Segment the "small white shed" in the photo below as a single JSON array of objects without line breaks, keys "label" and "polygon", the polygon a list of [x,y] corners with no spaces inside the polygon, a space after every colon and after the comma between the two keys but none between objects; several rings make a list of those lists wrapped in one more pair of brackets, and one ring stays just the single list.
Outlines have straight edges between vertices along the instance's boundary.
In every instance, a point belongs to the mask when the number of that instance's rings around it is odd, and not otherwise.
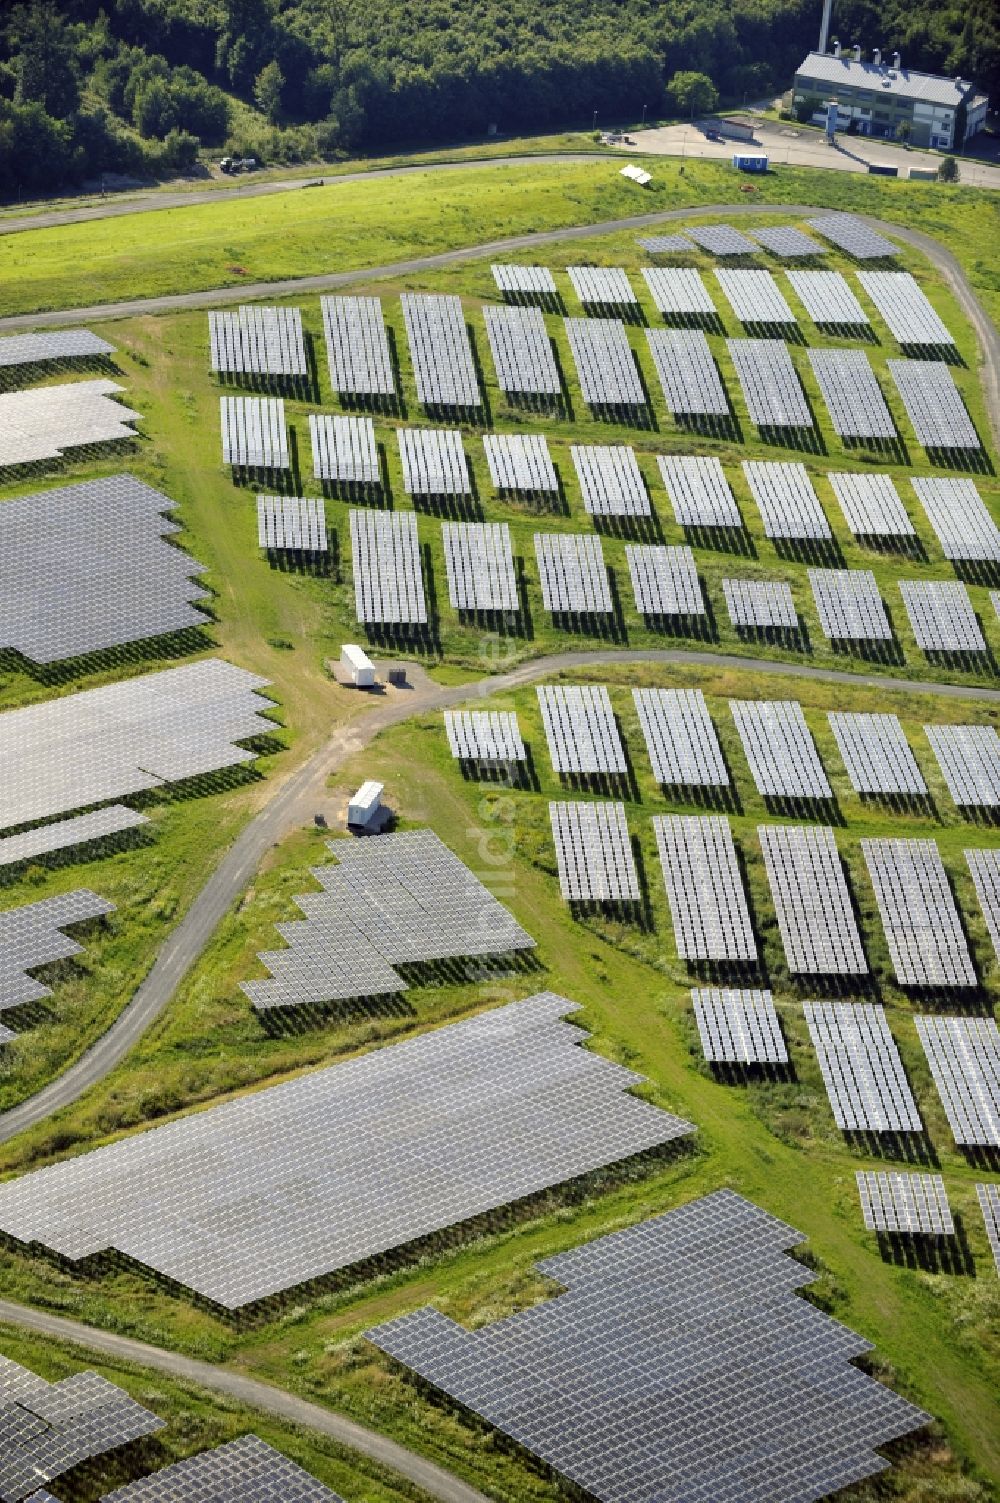
[{"label": "small white shed", "polygon": [[375,682],[375,667],[361,647],[355,644],[343,644],[341,653],[340,666],[344,673],[356,687],[372,687]]},{"label": "small white shed", "polygon": [[348,827],[366,828],[379,819],[382,809],[381,800],[384,784],[368,779],[358,790],[349,801],[348,810]]}]

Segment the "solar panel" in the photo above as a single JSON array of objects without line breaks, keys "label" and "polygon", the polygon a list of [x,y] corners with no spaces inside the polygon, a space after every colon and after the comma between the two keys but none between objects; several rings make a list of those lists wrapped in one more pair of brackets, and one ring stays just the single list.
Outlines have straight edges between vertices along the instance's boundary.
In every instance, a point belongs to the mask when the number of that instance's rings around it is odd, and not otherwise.
[{"label": "solar panel", "polygon": [[569,902],[595,902],[600,903],[639,902],[641,895],[623,803],[549,802],[549,813],[556,853],[561,895]]},{"label": "solar panel", "polygon": [[367,1332],[378,1347],[510,1437],[600,1503],[723,1503],[810,1503],[886,1468],[875,1447],[926,1423],[928,1418],[851,1363],[869,1344],[793,1293],[817,1275],[785,1254],[803,1237],[731,1191],[724,1190],[542,1262],[538,1271],[563,1291],[532,1308],[471,1331],[428,1307]]},{"label": "solar panel", "polygon": [[807,355],[835,431],[840,437],[852,439],[880,438],[894,441],[897,431],[866,352],[862,350],[809,349]]},{"label": "solar panel", "polygon": [[450,603],[459,610],[469,611],[517,613],[521,608],[509,529],[507,523],[456,523],[444,522],[442,534]]},{"label": "solar panel", "polygon": [[720,461],[715,457],[693,456],[661,456],[657,462],[676,520],[682,527],[705,528],[743,528],[743,522],[738,506]]},{"label": "solar panel", "polygon": [[403,473],[403,488],[410,496],[468,496],[473,492],[460,430],[399,428],[396,433]]},{"label": "solar panel", "polygon": [[321,499],[311,498],[258,496],[258,546],[269,551],[291,550],[309,553],[326,553],[329,547],[324,504]]},{"label": "solar panel", "polygon": [[726,343],[744,396],[750,421],[761,428],[780,427],[813,427],[813,418],[786,344],[780,339],[727,339]]},{"label": "solar panel", "polygon": [[833,536],[809,475],[803,464],[760,461],[744,461],[742,466],[747,483],[760,512],[766,536],[773,539],[826,540]]},{"label": "solar panel", "polygon": [[959,808],[1000,808],[1000,737],[994,727],[989,725],[925,725],[924,730],[952,798]]},{"label": "solar panel", "polygon": [[234,311],[209,311],[210,353],[211,369],[217,373],[284,378],[306,378],[309,373],[300,309],[295,308],[271,307],[254,304],[239,307]]},{"label": "solar panel", "polygon": [[893,244],[858,218],[850,214],[836,213],[807,220],[809,226],[839,248],[858,260],[896,257],[899,253]]},{"label": "solar panel", "polygon": [[887,367],[899,393],[918,442],[930,451],[937,449],[981,449],[980,441],[949,367],[939,360],[888,360]]},{"label": "solar panel", "polygon": [[7,336],[0,339],[0,369],[35,364],[77,359],[88,360],[107,357],[115,353],[117,348],[87,329],[68,329]]},{"label": "solar panel", "polygon": [[508,764],[526,762],[527,754],[521,736],[516,714],[512,712],[445,711],[446,732],[453,759],[493,764]]},{"label": "solar panel", "polygon": [[722,586],[731,623],[736,628],[759,630],[776,629],[796,631],[798,627],[798,618],[790,586],[785,581],[750,579],[723,579]]},{"label": "solar panel", "polygon": [[870,328],[870,319],[843,275],[834,271],[791,270],[787,272],[789,282],[811,320],[819,327],[827,326],[856,329]]},{"label": "solar panel", "polygon": [[546,268],[533,266],[494,264],[491,269],[498,290],[505,294],[510,293],[520,295],[539,295],[545,297],[555,297],[557,293],[556,284],[551,271]]},{"label": "solar panel", "polygon": [[961,581],[926,581],[900,580],[899,589],[917,645],[924,650],[962,653],[987,651],[986,645],[966,586]]},{"label": "solar panel", "polygon": [[521,395],[559,397],[562,391],[560,374],[554,355],[552,343],[541,311],[535,307],[515,307],[486,305],[483,309],[486,329],[499,387],[508,395]]},{"label": "solar panel", "polygon": [[696,251],[694,244],[684,234],[670,234],[666,235],[655,235],[637,239],[637,246],[651,254],[687,253]]},{"label": "solar panel", "polygon": [[14,498],[0,505],[0,648],[11,648],[36,663],[52,663],[207,624],[207,617],[191,603],[207,597],[192,581],[205,567],[165,539],[180,529],[169,517],[176,503],[127,474]]},{"label": "solar panel", "polygon": [[712,1063],[763,1064],[788,1064],[788,1055],[771,992],[766,990],[696,989],[692,993],[693,1008],[705,1059]]},{"label": "solar panel", "polygon": [[855,1173],[866,1229],[895,1234],[911,1235],[952,1236],[955,1229],[944,1184],[941,1175],[862,1171]]},{"label": "solar panel", "polygon": [[904,1070],[902,1061],[881,1004],[805,1001],[804,1015],[838,1129],[849,1132],[921,1132],[923,1125]]},{"label": "solar panel", "polygon": [[955,341],[914,277],[909,272],[887,271],[861,271],[856,274],[861,285],[874,304],[893,336],[902,347],[954,346]]},{"label": "solar panel", "polygon": [[0,468],[58,460],[66,450],[122,441],[135,441],[133,425],[142,415],[113,399],[124,388],[109,380],[92,380],[42,387],[0,395]]},{"label": "solar panel", "polygon": [[653,824],[679,958],[688,961],[755,962],[758,953],[738,860],[727,818],[716,816],[655,816]]},{"label": "solar panel", "polygon": [[626,545],[626,556],[637,610],[641,615],[656,617],[707,615],[707,608],[701,590],[693,554],[690,548],[684,546]]},{"label": "solar panel", "polygon": [[966,478],[914,478],[911,482],[945,555],[950,560],[1000,562],[1000,531],[979,494],[974,481]]},{"label": "solar panel", "polygon": [[831,827],[760,826],[758,832],[788,969],[794,974],[859,976],[868,974],[868,967],[835,839]]},{"label": "solar panel", "polygon": [[766,270],[746,270],[727,268],[717,268],[714,273],[726,298],[738,320],[745,325],[795,325],[797,321],[771,272]]},{"label": "solar panel", "polygon": [[1000,959],[1000,851],[993,849],[966,849],[964,854],[996,955]]},{"label": "solar panel", "polygon": [[150,1476],[126,1484],[103,1496],[101,1503],[344,1503],[337,1495],[294,1463],[253,1435],[246,1435],[228,1443],[176,1462]]},{"label": "solar panel", "polygon": [[716,318],[716,309],[701,273],[693,268],[642,268],[642,274],[658,312],[667,317],[678,315],[706,315]]},{"label": "solar panel", "polygon": [[809,569],[808,574],[823,635],[831,640],[893,641],[893,634],[874,575],[870,570],[856,570]]},{"label": "solar panel", "polygon": [[562,774],[625,774],[629,768],[607,689],[603,686],[586,685],[582,686],[540,685],[536,691],[553,769]]},{"label": "solar panel", "polygon": [[898,719],[894,714],[828,712],[828,719],[853,789],[859,794],[921,796],[927,795],[927,787]]},{"label": "solar panel", "polygon": [[309,425],[314,477],[319,480],[370,486],[380,486],[381,476],[374,426],[370,418],[309,414]]},{"label": "solar panel", "polygon": [[832,793],[800,705],[793,701],[748,701],[730,700],[729,704],[757,790],[763,796],[776,798],[829,799]]},{"label": "solar panel", "polygon": [[614,606],[600,538],[591,534],[534,534],[534,543],[545,610],[560,614],[612,614]]},{"label": "solar panel", "polygon": [[8,867],[56,852],[86,845],[98,841],[109,839],[149,823],[148,817],[122,805],[112,805],[79,816],[36,827],[21,833],[0,838],[0,868]]},{"label": "solar panel", "polygon": [[998,1273],[1000,1275],[1000,1184],[976,1184],[977,1197],[983,1217],[987,1236]]},{"label": "solar panel", "polygon": [[0,1014],[52,995],[52,988],[30,974],[35,969],[82,953],[83,946],[63,932],[67,928],[115,912],[115,905],[87,890],[81,889],[0,912]]},{"label": "solar panel", "polygon": [[291,467],[283,399],[223,396],[220,400],[220,414],[223,462],[239,469],[285,470]]},{"label": "solar panel", "polygon": [[713,416],[728,417],[730,412],[728,399],[705,334],[699,330],[683,330],[647,329],[645,333],[666,404],[672,414],[680,416]]},{"label": "solar panel", "polygon": [[885,474],[831,473],[828,478],[849,529],[858,538],[915,537],[915,531],[901,500],[892,477]]},{"label": "solar panel", "polygon": [[752,233],[753,239],[774,255],[783,258],[809,257],[828,253],[828,248],[793,226],[756,227]]},{"label": "solar panel", "polygon": [[590,516],[650,516],[652,510],[645,482],[633,450],[627,446],[570,445],[570,453],[580,487],[585,510]]},{"label": "solar panel", "polygon": [[624,325],[618,320],[589,318],[565,318],[564,323],[585,403],[592,408],[646,408],[647,399]]},{"label": "solar panel", "polygon": [[356,618],[361,623],[414,625],[426,623],[428,618],[424,592],[419,538],[416,517],[412,512],[394,513],[351,511],[350,519]]},{"label": "solar panel", "polygon": [[533,496],[558,494],[559,483],[544,435],[512,435],[484,434],[483,442],[492,482],[498,493]]},{"label": "solar panel", "polygon": [[404,294],[401,302],[419,403],[429,410],[437,409],[478,411],[483,406],[475,361],[460,297],[452,294]]},{"label": "solar panel", "polygon": [[977,986],[976,975],[951,888],[935,840],[862,839],[861,847],[873,886],[896,979],[902,986],[968,988]]},{"label": "solar panel", "polygon": [[916,1016],[915,1021],[922,1045],[955,1140],[960,1146],[1000,1148],[1000,1033],[994,1018]]},{"label": "solar panel", "polygon": [[[543,994],[367,1052],[80,1155],[0,1185],[0,1226],[19,1241],[40,1243],[74,1262],[110,1248],[226,1309],[236,1309],[325,1274],[363,1265],[385,1253],[689,1134],[692,1126],[629,1094],[643,1078],[580,1046],[587,1034],[560,1020],[576,1006],[564,998]],[[388,837],[353,842],[359,852]]]},{"label": "solar panel", "polygon": [[656,781],[661,784],[685,787],[728,787],[730,780],[716,732],[702,690],[633,689],[633,699]]},{"label": "solar panel", "polygon": [[585,306],[611,308],[636,306],[637,299],[625,271],[619,268],[572,266],[567,268],[567,273],[579,301]]},{"label": "solar panel", "polygon": [[758,253],[758,247],[738,230],[727,224],[712,224],[685,229],[685,233],[702,248],[717,256],[744,255],[753,255]]},{"label": "solar panel", "polygon": [[376,297],[322,297],[321,303],[331,388],[341,396],[391,398],[396,394],[394,367],[380,300]]}]

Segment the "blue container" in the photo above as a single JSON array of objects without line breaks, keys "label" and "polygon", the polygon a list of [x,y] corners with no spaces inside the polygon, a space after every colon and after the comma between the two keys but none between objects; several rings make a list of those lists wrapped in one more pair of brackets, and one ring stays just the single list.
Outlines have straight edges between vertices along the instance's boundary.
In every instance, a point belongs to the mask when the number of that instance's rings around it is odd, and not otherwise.
[{"label": "blue container", "polygon": [[748,172],[764,173],[768,171],[769,160],[766,155],[754,154],[755,155],[734,154],[732,159],[734,167],[741,171]]}]

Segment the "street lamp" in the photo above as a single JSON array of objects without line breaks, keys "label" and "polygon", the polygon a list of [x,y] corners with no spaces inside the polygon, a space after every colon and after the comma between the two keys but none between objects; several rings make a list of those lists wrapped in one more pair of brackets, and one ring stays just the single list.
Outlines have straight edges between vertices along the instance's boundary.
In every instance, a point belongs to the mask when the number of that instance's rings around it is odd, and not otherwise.
[{"label": "street lamp", "polygon": [[596,130],[596,127],[598,115],[598,110],[594,108],[593,115],[592,130]]},{"label": "street lamp", "polygon": [[641,128],[645,129],[647,110],[647,106],[645,103],[642,108],[642,113]]}]

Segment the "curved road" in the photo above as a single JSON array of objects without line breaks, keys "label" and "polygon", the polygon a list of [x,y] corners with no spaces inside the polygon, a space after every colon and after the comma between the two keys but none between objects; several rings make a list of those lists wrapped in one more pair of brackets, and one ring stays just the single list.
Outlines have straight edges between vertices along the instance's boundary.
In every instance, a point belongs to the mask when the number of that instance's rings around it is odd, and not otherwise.
[{"label": "curved road", "polygon": [[294,1425],[320,1433],[398,1473],[440,1503],[489,1503],[484,1495],[427,1460],[368,1428],[311,1402],[229,1368],[194,1359],[67,1319],[0,1299],[0,1322],[60,1341],[72,1342],[112,1359],[131,1362],[224,1396]]}]

